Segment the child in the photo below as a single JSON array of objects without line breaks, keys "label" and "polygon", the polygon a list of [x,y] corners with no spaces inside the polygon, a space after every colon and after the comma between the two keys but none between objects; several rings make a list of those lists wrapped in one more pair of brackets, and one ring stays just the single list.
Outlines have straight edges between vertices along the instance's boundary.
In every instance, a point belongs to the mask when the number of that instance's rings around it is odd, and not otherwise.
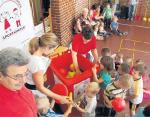
[{"label": "child", "polygon": [[126,56],[123,60],[125,64],[126,63],[130,66],[130,70],[132,68],[133,64],[133,59],[132,58],[127,56],[127,58]]},{"label": "child", "polygon": [[112,34],[108,32],[104,29],[104,24],[105,23],[101,22],[100,21],[99,28],[97,35],[98,35],[104,39],[105,39],[111,36]]},{"label": "child", "polygon": [[110,48],[102,48],[101,53],[102,58],[104,56],[111,56],[111,52]]},{"label": "child", "polygon": [[104,39],[103,36],[98,35],[99,25],[99,23],[96,23],[93,27],[94,32],[94,36],[95,36],[97,40],[103,40]]},{"label": "child", "polygon": [[118,19],[115,15],[113,18],[113,20],[110,25],[111,30],[113,33],[114,34],[119,36],[126,35],[129,33],[127,32],[122,32],[118,29],[119,25],[117,21],[118,21]]},{"label": "child", "polygon": [[50,103],[48,98],[46,97],[39,97],[38,95],[34,96],[36,97],[36,101],[38,110],[38,114],[41,116],[50,117],[69,117],[67,116],[71,113],[72,109],[72,104],[69,104],[68,107],[67,111],[63,114],[56,114],[52,109],[52,105]]},{"label": "child", "polygon": [[105,7],[103,13],[104,21],[106,28],[110,28],[110,26],[113,14],[111,7],[110,9],[110,5],[111,4],[107,3],[106,8]]},{"label": "child", "polygon": [[119,52],[117,53],[112,55],[112,57],[114,60],[116,72],[118,69],[119,66],[121,66],[119,65],[123,63],[123,54]]},{"label": "child", "polygon": [[102,69],[97,75],[96,73],[97,69],[96,71],[96,67],[95,65],[92,69],[93,74],[93,78],[95,82],[99,83],[101,89],[104,90],[106,90],[104,89],[108,86],[107,85],[111,83],[111,77],[109,73],[112,69],[113,71],[113,59],[112,58],[108,56],[104,56],[103,58],[102,56],[101,63],[104,67],[103,71]]},{"label": "child", "polygon": [[81,113],[82,111],[82,117],[95,117],[95,111],[97,104],[96,95],[99,91],[100,90],[99,87],[98,83],[94,82],[91,82],[87,87],[85,91],[85,95],[84,93],[81,98],[83,98],[80,100],[82,100],[80,104],[80,106],[75,103],[74,105],[78,111],[79,110]]},{"label": "child", "polygon": [[133,79],[134,81],[133,86],[129,91],[129,97],[130,103],[129,101],[130,105],[129,104],[130,111],[130,116],[133,117],[131,116],[135,115],[136,112],[140,104],[143,100],[143,81],[142,76],[144,73],[145,69],[143,64],[138,64],[134,66],[133,69],[132,73]]},{"label": "child", "polygon": [[126,94],[126,91],[131,88],[133,81],[132,76],[128,74],[125,74],[121,76],[119,80],[115,81],[107,86],[105,90],[104,91],[104,102],[105,106],[103,116],[115,116],[116,112],[112,109],[111,101],[116,97],[119,97],[124,99]]},{"label": "child", "polygon": [[73,34],[77,34],[82,32],[82,26],[81,25],[80,18],[77,18],[74,23],[73,26]]},{"label": "child", "polygon": [[130,73],[130,66],[126,63],[122,63],[119,67],[118,69],[119,75],[128,74]]}]

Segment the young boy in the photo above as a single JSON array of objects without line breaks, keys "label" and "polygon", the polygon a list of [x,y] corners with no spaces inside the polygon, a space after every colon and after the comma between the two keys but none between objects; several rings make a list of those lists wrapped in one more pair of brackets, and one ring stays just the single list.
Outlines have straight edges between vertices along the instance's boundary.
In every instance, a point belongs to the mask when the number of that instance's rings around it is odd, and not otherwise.
[{"label": "young boy", "polygon": [[104,28],[104,23],[101,21],[99,25],[99,29],[97,33],[97,35],[103,38],[104,39],[109,38],[112,34],[111,33],[106,31]]},{"label": "young boy", "polygon": [[142,64],[138,64],[134,66],[133,69],[132,73],[133,79],[134,81],[133,86],[129,91],[129,97],[130,103],[129,101],[130,105],[129,103],[130,112],[130,115],[131,117],[134,116],[140,104],[143,100],[143,81],[142,77],[144,73],[145,69],[144,65]]},{"label": "young boy", "polygon": [[43,97],[35,96],[36,97],[36,101],[38,110],[38,114],[41,116],[48,117],[68,117],[72,110],[72,104],[68,105],[68,107],[67,111],[63,114],[56,114],[52,109],[52,105],[50,103],[48,98],[47,97]]},{"label": "young boy", "polygon": [[97,105],[96,94],[98,94],[98,93],[100,89],[98,83],[94,82],[91,82],[87,87],[84,94],[81,96],[81,101],[80,105],[78,105],[75,103],[74,105],[78,111],[79,110],[81,113],[82,111],[82,117],[95,117],[95,110]]},{"label": "young boy", "polygon": [[126,94],[126,91],[131,88],[133,81],[132,76],[128,74],[125,74],[121,76],[119,80],[115,81],[107,86],[105,90],[104,91],[104,102],[105,106],[103,116],[111,116],[111,117],[116,115],[116,112],[113,110],[111,102],[115,97],[119,97],[124,99]]},{"label": "young boy", "polygon": [[110,26],[112,33],[119,36],[126,35],[129,33],[127,32],[123,32],[118,29],[119,25],[117,21],[118,21],[118,19],[115,15],[113,18],[113,20],[110,25]]},{"label": "young boy", "polygon": [[114,70],[110,72],[111,76],[113,80],[118,80],[120,77],[121,76],[125,74],[129,74],[130,72],[130,68],[128,64],[127,63],[123,63],[119,66],[118,71]]},{"label": "young boy", "polygon": [[102,48],[101,53],[102,58],[104,56],[111,56],[111,52],[110,48]]},{"label": "young boy", "polygon": [[109,73],[112,69],[113,71],[113,59],[112,58],[108,56],[104,56],[103,58],[102,56],[101,63],[104,67],[103,71],[102,69],[97,75],[96,70],[97,72],[96,67],[95,65],[92,69],[93,74],[93,78],[95,82],[99,83],[101,89],[104,90],[106,90],[104,89],[108,86],[107,85],[111,83],[111,75]]},{"label": "young boy", "polygon": [[110,9],[110,5],[111,4],[107,3],[106,8],[104,8],[103,14],[105,26],[106,28],[110,28],[111,20],[112,20],[113,12],[111,8]]},{"label": "young boy", "polygon": [[114,65],[117,72],[119,66],[121,66],[119,65],[123,63],[123,54],[119,52],[115,54],[114,54],[111,56],[114,60],[114,64],[116,65]]}]

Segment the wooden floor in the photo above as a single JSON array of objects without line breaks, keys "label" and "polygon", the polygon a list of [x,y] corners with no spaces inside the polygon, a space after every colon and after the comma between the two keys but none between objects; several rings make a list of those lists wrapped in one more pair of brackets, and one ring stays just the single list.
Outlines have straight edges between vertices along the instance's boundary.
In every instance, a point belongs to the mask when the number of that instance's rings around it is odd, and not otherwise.
[{"label": "wooden floor", "polygon": [[[150,22],[148,23],[141,22],[141,25],[140,22],[131,22],[123,20],[119,21],[121,22],[120,26],[120,30],[124,31],[128,31],[126,32],[130,33],[126,36],[119,37],[115,36],[111,37],[113,38],[108,39],[105,41],[97,41],[97,47],[99,54],[101,50],[101,48],[106,47],[107,47],[111,48],[112,54],[119,51],[123,53],[125,55],[123,56],[128,56],[133,58],[133,60],[140,59],[141,59],[146,63],[147,67],[150,67]],[[149,72],[150,74],[150,71]]]}]

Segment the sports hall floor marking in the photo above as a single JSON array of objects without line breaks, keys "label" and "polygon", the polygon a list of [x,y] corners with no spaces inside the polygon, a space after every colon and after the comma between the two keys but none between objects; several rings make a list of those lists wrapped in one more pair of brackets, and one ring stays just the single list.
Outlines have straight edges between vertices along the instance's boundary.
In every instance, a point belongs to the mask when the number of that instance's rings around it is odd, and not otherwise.
[{"label": "sports hall floor marking", "polygon": [[134,42],[139,43],[141,43],[150,44],[150,42],[140,41],[128,39],[123,39],[125,40]]},{"label": "sports hall floor marking", "polygon": [[129,26],[138,27],[143,28],[150,29],[150,27],[142,26],[138,25],[134,25],[130,24],[119,23],[120,25],[124,25]]},{"label": "sports hall floor marking", "polygon": [[[142,53],[150,55],[150,52],[143,51],[141,50],[135,49],[135,44],[138,43],[143,43],[150,44],[149,42],[136,41],[136,40],[125,39],[121,38],[121,40],[118,51],[119,52],[122,50],[127,50],[132,52],[132,60],[133,58],[132,64],[132,66],[135,58],[135,52],[142,52]],[[122,45],[124,40],[129,41],[130,41],[134,42],[133,49],[126,48],[122,48]]]},{"label": "sports hall floor marking", "polygon": [[122,37],[121,40],[119,47],[118,52],[120,52],[122,44],[124,39]]},{"label": "sports hall floor marking", "polygon": [[137,52],[143,52],[141,53],[149,54],[150,56],[150,52],[148,52],[140,50],[134,49],[124,48],[120,48],[121,51],[121,49],[125,50]]}]

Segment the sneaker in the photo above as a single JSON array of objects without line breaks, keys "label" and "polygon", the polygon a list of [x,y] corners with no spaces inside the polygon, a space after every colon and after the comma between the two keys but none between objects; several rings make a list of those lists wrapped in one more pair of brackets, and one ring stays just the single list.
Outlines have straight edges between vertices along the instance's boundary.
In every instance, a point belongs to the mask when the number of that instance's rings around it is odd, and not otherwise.
[{"label": "sneaker", "polygon": [[133,21],[133,18],[131,18],[130,21]]},{"label": "sneaker", "polygon": [[124,34],[120,33],[119,34],[118,36],[122,36]]},{"label": "sneaker", "polygon": [[104,40],[104,37],[100,36],[99,36],[95,39],[98,40]]},{"label": "sneaker", "polygon": [[128,35],[128,32],[124,32],[123,35]]}]

